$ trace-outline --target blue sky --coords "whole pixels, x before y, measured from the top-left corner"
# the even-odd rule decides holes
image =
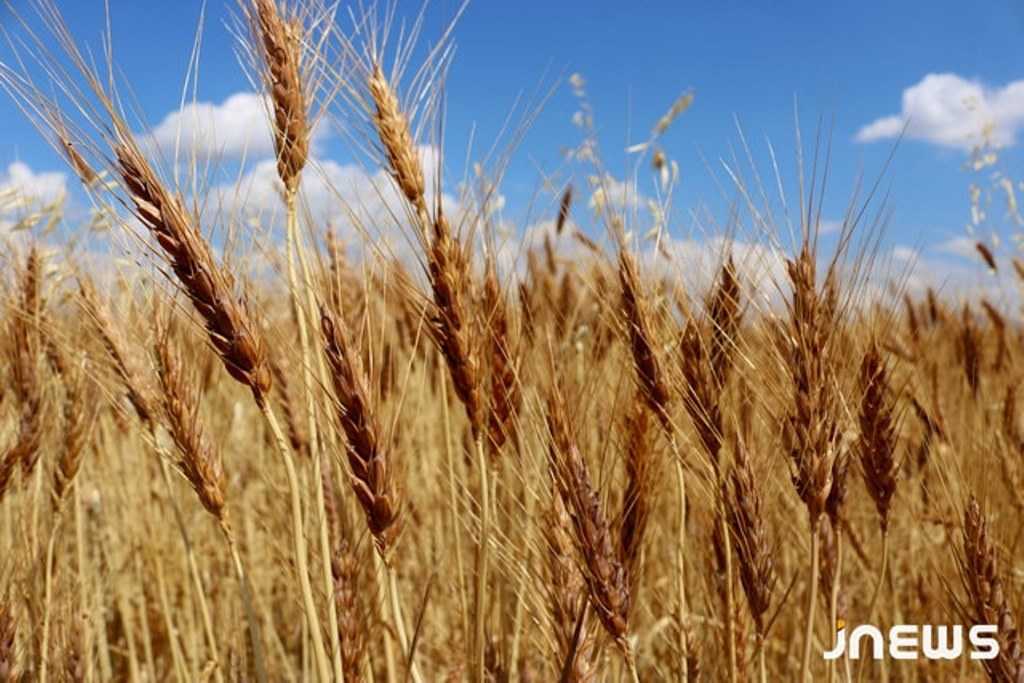
[[[700,156],[716,164],[738,140],[733,116],[739,118],[765,173],[764,139],[769,137],[788,168],[792,158],[794,98],[798,98],[805,137],[811,138],[818,116],[834,121],[832,186],[825,217],[839,217],[858,172],[875,179],[891,150],[893,119],[876,124],[873,142],[858,140],[858,132],[877,120],[911,114],[910,139],[904,140],[884,181],[892,190],[893,219],[887,241],[942,253],[941,245],[964,235],[969,216],[968,183],[977,180],[964,171],[965,143],[957,142],[956,111],[963,94],[978,90],[1004,144],[998,168],[1019,181],[1024,177],[1020,139],[1024,139],[1024,4],[1003,0],[988,2],[825,3],[788,0],[768,3],[722,2],[706,3],[519,0],[512,2],[477,1],[469,5],[454,35],[458,50],[448,83],[447,144],[451,159],[462,160],[468,132],[475,126],[477,141],[490,142],[517,96],[556,84],[574,72],[585,76],[606,161],[612,173],[626,171],[626,141],[638,142],[681,91],[693,89],[696,102],[662,140],[666,152],[681,165],[682,179],[673,229],[686,232],[685,210],[718,194]],[[176,107],[201,4],[193,1],[110,0],[116,56],[148,121],[156,126]],[[512,217],[539,185],[540,173],[560,168],[560,151],[578,142],[581,134],[569,122],[578,104],[564,82],[554,93],[517,152],[503,187]],[[200,74],[200,99],[215,104],[248,87],[223,24],[235,3],[210,0]],[[20,160],[37,173],[63,169],[61,160],[41,142],[10,100],[0,102],[0,168]],[[76,35],[96,47],[103,27],[103,5],[99,0],[58,1]],[[424,36],[433,38],[458,5],[451,0],[434,0]],[[1013,228],[997,207],[985,227],[1008,235]],[[412,16],[419,1],[399,3],[399,12]],[[909,88],[916,98],[907,112],[901,102]],[[344,162],[337,140],[326,148]]]

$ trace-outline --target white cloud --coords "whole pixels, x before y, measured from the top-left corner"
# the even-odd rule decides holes
[[[1020,294],[1015,277],[1010,268],[994,273],[986,268],[974,250],[972,241],[959,238],[935,245],[920,252],[898,247],[893,250],[893,268],[889,274],[890,280],[902,284],[902,291],[916,298],[922,296],[929,287],[951,302],[977,302],[983,298],[1015,308],[1020,299]],[[971,254],[963,253],[969,242]],[[950,259],[947,254],[966,257]],[[900,261],[901,255],[913,256]]]
[[[860,129],[856,135],[857,142],[874,142],[880,140],[897,138],[903,129],[906,122],[899,116],[888,116],[876,120]]]
[[[49,204],[67,194],[66,182],[67,178],[65,174],[60,172],[36,172],[23,162],[17,161],[10,164],[0,180],[0,197],[11,198],[17,197],[23,203]]]
[[[880,118],[861,128],[856,135],[856,141],[865,142],[896,138],[906,128],[906,137],[950,148],[969,150],[981,143],[986,135],[989,142],[998,148],[1015,144],[1017,134],[1024,126],[1024,80],[1013,81],[1002,87],[991,88],[976,80],[969,80],[952,73],[927,74],[920,82],[903,91],[901,113]]]
[[[168,156],[172,154],[180,140],[181,150],[185,153],[193,153],[201,159],[239,158],[244,155],[254,158],[262,158],[273,154],[274,150],[267,102],[263,96],[252,92],[239,92],[231,95],[219,104],[207,102],[194,102],[168,114],[148,135],[148,140]],[[314,142],[323,136],[326,130],[325,126],[317,126],[313,133]]]
[[[950,254],[966,258],[977,260],[979,256],[976,245],[976,241],[964,236],[959,236],[947,240],[934,246],[935,250],[943,253]]]
[[[588,179],[592,192],[588,206],[598,214],[606,208],[610,208],[614,210],[633,210],[648,202],[648,198],[639,192],[635,183],[620,180],[607,173],[602,176],[593,176]]]
[[[644,250],[641,256],[648,272],[662,276],[667,276],[681,284],[695,302],[699,302],[714,285],[726,256],[730,254],[743,283],[745,297],[753,297],[753,306],[763,310],[778,304],[778,296],[787,280],[784,254],[769,244],[736,240],[715,236],[703,240],[665,238],[658,252],[651,247]]]
[[[363,242],[364,235],[391,254],[398,255],[405,251],[411,231],[407,203],[397,190],[392,179],[382,170],[371,173],[358,164],[343,164],[329,160],[313,160],[303,173],[300,200],[304,211],[318,233],[330,226],[337,230],[342,238],[356,244]],[[207,207],[227,216],[251,218],[276,230],[283,229],[284,211],[279,180],[274,159],[257,162],[238,182],[216,187]],[[431,206],[435,203],[432,193],[438,160],[437,149],[426,146],[418,148],[425,173],[425,185],[428,189],[427,203]],[[452,226],[459,226],[459,204],[452,196],[444,195],[441,201]]]

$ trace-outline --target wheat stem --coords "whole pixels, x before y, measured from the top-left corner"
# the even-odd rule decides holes
[[[686,519],[687,511],[685,475],[674,433],[671,438],[677,479],[678,507],[678,533],[676,546],[675,563],[677,586],[677,641],[682,680],[688,680],[688,608],[686,587],[685,562]]]
[[[766,645],[764,635],[758,635],[758,651],[757,655],[758,659],[758,675],[760,683],[767,683],[768,680],[767,675],[765,645]]]
[[[834,533],[836,548],[836,565],[831,587],[829,608],[829,634],[835,633],[838,628],[838,603],[843,563],[843,546],[842,542],[843,532],[841,528],[837,526]],[[835,662],[830,659],[828,673],[828,683],[832,683],[835,675]],[[844,661],[848,662],[844,651]]]
[[[486,597],[488,566],[488,552],[491,518],[490,484],[488,474],[488,464],[485,456],[482,436],[478,435],[475,441],[477,460],[477,467],[479,471],[481,530],[478,560],[475,612],[475,666],[478,680],[484,680],[486,647]]]
[[[401,600],[397,582],[397,573],[392,566],[385,565],[385,570],[387,574],[389,595],[392,613],[403,657],[408,663],[409,677],[416,683],[421,683],[422,679],[414,658],[415,653],[411,651],[410,643],[405,624],[404,612],[401,605]]]
[[[398,635],[398,624],[395,624],[395,629],[384,629],[382,636],[384,647],[384,655],[387,683],[398,683],[398,670],[396,666],[392,640]],[[389,570],[384,559],[379,553],[374,552],[374,560],[377,569],[376,574],[378,585],[378,590],[389,593],[391,592]],[[383,604],[379,604],[379,617],[385,624],[387,620],[387,607]],[[392,602],[392,618],[394,618],[394,611]],[[401,648],[401,641],[398,642]]]
[[[63,517],[59,513],[51,531],[47,546],[45,567],[42,636],[40,650],[41,659],[39,679],[42,683],[46,683],[49,658],[49,639],[51,611],[50,604],[52,596],[53,574],[53,561],[54,547],[58,534],[58,530]]]
[[[308,563],[308,556],[303,524],[301,494],[299,481],[288,443],[273,411],[264,400],[260,406],[286,469],[291,502],[293,547],[306,616],[306,620],[313,647],[313,655],[318,676],[321,683],[326,683],[331,680],[330,675],[331,668],[322,639],[322,632],[310,581]]]
[[[299,333],[302,364],[303,385],[306,398],[310,453],[313,464],[313,477],[318,524],[318,536],[325,595],[333,594],[333,579],[330,562],[331,549],[326,521],[324,494],[321,486],[322,452],[313,391],[313,380],[310,362],[310,342],[306,317],[316,309],[306,307],[300,300],[300,288],[307,294],[307,305],[312,306],[311,300],[312,296],[309,272],[304,253],[303,244],[298,232],[297,191],[287,191],[285,195],[286,213],[286,234],[287,266],[291,301]],[[329,628],[332,650],[332,661],[334,680],[343,683],[344,677],[341,655],[341,646],[337,628]],[[328,600],[328,623],[337,624],[337,611],[333,600]],[[296,259],[301,263],[303,280],[300,287],[296,270]],[[321,358],[320,368],[323,382],[323,363]]]
[[[879,599],[888,567],[889,535],[887,531],[883,533],[882,544],[882,560],[878,578],[869,606],[865,622],[870,623]]]
[[[241,587],[244,608],[249,627],[250,643],[256,668],[257,680],[264,683],[268,680],[265,661],[262,649],[262,640],[258,621],[253,604],[251,585],[241,559],[236,542],[230,528],[222,524],[221,529],[229,548],[234,568]]]
[[[733,564],[730,535],[725,509],[725,487],[720,483],[720,490],[724,493],[720,502],[719,523],[725,561],[726,603],[726,618],[727,648],[729,667],[729,679],[731,683],[736,683],[738,679],[738,672],[736,642],[735,609],[734,610],[735,598],[733,579]]]
[[[872,623],[873,616],[879,600],[886,577],[888,569],[889,541],[889,534],[887,529],[882,532],[882,558],[878,578],[872,593],[865,619],[865,623]],[[858,669],[858,681],[862,680],[866,664],[862,662]]]
[[[78,586],[79,608],[82,614],[90,614],[88,599],[88,583],[86,579],[87,569],[86,562],[85,531],[81,497],[81,486],[74,486],[72,492],[72,502],[74,507],[76,548],[76,565],[78,572]],[[84,677],[87,682],[92,679],[93,668],[92,647],[91,637],[92,629],[85,629],[83,636],[83,651],[87,654],[85,664]]]
[[[189,537],[183,517],[173,490],[167,460],[160,445],[155,445],[163,483],[185,548],[186,560],[190,576],[195,586],[197,600],[199,605],[204,634],[211,652],[211,659],[219,664],[215,670],[216,681],[224,681],[218,659],[219,650],[206,597],[206,590],[201,577],[193,546]],[[151,436],[156,444],[156,431],[151,422]]]
[[[453,529],[460,604],[460,613],[463,633],[468,644],[471,639],[467,637],[469,632],[468,617],[469,611],[466,590],[466,580],[465,567],[462,550],[462,546],[457,504],[458,496],[457,478],[455,471],[455,459],[451,443],[451,431],[449,402],[447,382],[441,382],[441,403],[443,430],[446,457],[449,480],[449,494],[453,502],[450,507],[451,513],[451,528]]]
[[[802,683],[806,683],[810,670],[810,663],[812,651],[815,615],[820,567],[819,555],[820,551],[820,536],[817,523],[811,523],[811,555],[810,582],[805,623],[803,654],[801,662],[801,673],[799,679]]]
[[[632,683],[640,683],[640,679],[636,662],[635,654],[632,648],[627,643],[624,647],[623,654],[627,667],[628,672]]]
[[[181,646],[172,617],[173,612],[168,595],[163,569],[163,565],[160,558],[156,558],[154,563],[156,572],[157,590],[165,626],[170,644],[175,677],[179,681],[187,681],[188,677],[186,673],[187,667],[181,650]],[[87,675],[85,680],[90,680]]]

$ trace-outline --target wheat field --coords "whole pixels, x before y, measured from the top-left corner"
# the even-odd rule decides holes
[[[776,180],[734,177],[741,227],[723,228],[685,262],[659,244],[664,224],[642,235],[634,205],[619,201],[594,139],[583,79],[568,79],[584,118],[575,160],[589,172],[590,185],[562,183],[548,193],[548,229],[531,241],[499,224],[492,209],[505,158],[460,185],[423,146],[442,131],[444,80],[458,26],[435,37],[398,29],[395,6],[365,8],[347,19],[319,0],[239,0],[234,31],[243,68],[262,90],[275,151],[280,211],[255,222],[236,204],[210,208],[200,162],[172,163],[142,139],[113,55],[85,52],[51,0],[32,0],[0,73],[7,94],[63,158],[93,205],[92,223],[67,228],[60,204],[32,209],[3,242],[0,368],[0,681],[937,681],[1024,681],[1024,655],[1014,620],[1024,613],[1020,514],[1024,509],[1024,438],[1018,394],[1024,332],[1016,312],[964,292],[911,291],[901,273],[877,258],[885,201],[870,185],[852,201],[837,239],[821,240],[828,135],[798,139],[796,191],[782,213],[766,197]],[[370,218],[356,206],[334,226],[306,212],[302,177],[318,172],[311,141],[321,119],[345,118],[353,146],[373,169],[386,210]],[[990,659],[824,658],[840,631],[859,625],[995,625],[998,655]],[[653,126],[632,175],[658,183],[666,207],[678,181],[658,139],[692,104],[686,93]],[[1024,285],[1024,262],[977,242],[978,264]],[[100,224],[117,246],[98,260],[80,246]],[[511,131],[511,149],[533,114]]]

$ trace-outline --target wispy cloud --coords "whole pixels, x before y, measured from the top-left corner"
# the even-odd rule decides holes
[[[906,137],[950,148],[969,150],[981,143],[984,137],[994,146],[1005,147],[1015,144],[1017,135],[1024,126],[1024,80],[1017,80],[996,88],[989,87],[979,81],[967,79],[953,73],[927,74],[920,82],[903,90],[901,113],[880,118],[862,127],[856,134],[856,141],[867,142],[897,138],[906,126]]]

